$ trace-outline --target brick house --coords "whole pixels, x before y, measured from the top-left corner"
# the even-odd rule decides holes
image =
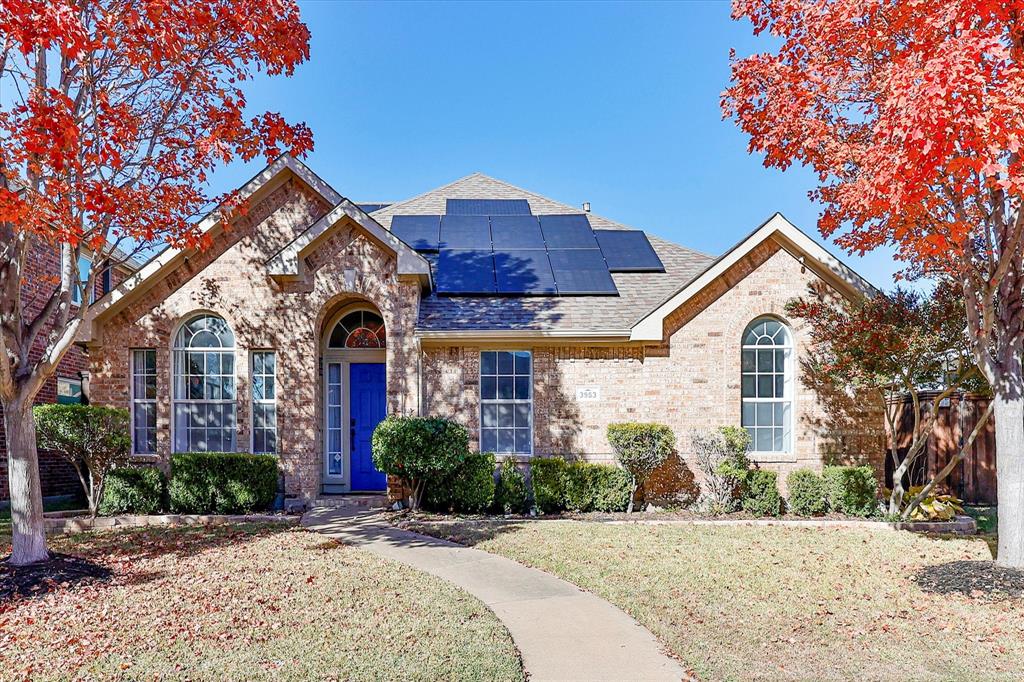
[[[86,331],[92,401],[132,409],[135,456],[165,466],[171,452],[202,449],[272,452],[279,456],[287,494],[310,503],[329,494],[384,489],[387,483],[369,459],[369,434],[387,412],[452,417],[468,427],[473,447],[524,461],[541,455],[610,460],[605,426],[615,421],[659,421],[674,428],[680,460],[661,484],[670,491],[687,479],[690,430],[741,424],[751,430],[757,462],[781,472],[834,461],[882,463],[881,421],[844,396],[829,396],[801,374],[807,332],[784,315],[785,302],[814,288],[821,296],[857,296],[873,288],[778,214],[717,259],[477,173],[403,202],[369,205],[350,202],[296,159],[281,157],[240,189],[250,208],[226,227],[212,216],[201,225],[213,243],[205,252],[166,250],[95,304]]]
[[[58,246],[34,240],[26,256],[26,276],[22,284],[22,301],[26,315],[36,314],[44,305],[61,273],[61,254]],[[61,360],[54,376],[46,382],[36,397],[36,404],[57,403],[78,403],[87,401],[88,359],[84,347],[76,346],[70,349]],[[81,486],[77,474],[72,466],[51,452],[39,451],[39,463],[41,486],[44,497],[81,494]],[[112,254],[116,263],[112,265],[100,264],[101,270],[95,280],[95,298],[101,297],[138,268],[138,262],[119,251]],[[7,441],[0,406],[0,501],[9,500]],[[93,267],[92,258],[85,254],[80,265],[81,276],[87,279],[89,270]],[[39,335],[32,351],[34,357],[42,355],[46,335]],[[78,300],[79,293],[74,292],[73,301]]]

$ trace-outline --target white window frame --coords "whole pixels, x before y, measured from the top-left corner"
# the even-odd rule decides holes
[[[178,447],[178,406],[183,405],[230,405],[232,409],[232,422],[230,428],[222,425],[218,428],[226,433],[230,434],[230,448],[223,443],[219,450],[211,450],[207,444],[207,452],[236,452],[238,447],[238,387],[237,342],[233,331],[224,318],[216,313],[205,312],[189,316],[178,328],[172,338],[171,375],[171,436],[172,452],[195,452],[190,446],[183,449]],[[179,398],[177,393],[180,368],[185,370],[188,353],[218,353],[232,357],[232,369],[230,375],[220,372],[214,375],[206,374],[204,361],[204,376],[229,377],[233,379],[232,385],[233,393],[232,398]],[[228,347],[196,347],[180,346],[177,341],[183,329],[191,322],[202,317],[217,318],[224,322],[232,338],[232,345]],[[189,428],[185,426],[187,446]],[[184,392],[187,396],[188,387],[183,384]]]
[[[535,396],[534,381],[533,351],[529,349],[480,349],[478,360],[478,386],[480,401],[478,413],[479,422],[478,429],[478,443],[481,451],[484,451],[484,428],[497,430],[508,427],[484,427],[484,408],[488,405],[501,405],[505,404],[514,406],[528,404],[529,408],[529,450],[524,452],[517,450],[514,445],[512,452],[503,452],[498,449],[496,436],[494,453],[501,456],[523,456],[532,457],[534,453],[534,400]],[[529,357],[529,371],[528,375],[529,399],[520,399],[484,398],[483,391],[483,381],[485,376],[494,376],[497,384],[497,378],[503,376],[513,376],[513,392],[515,377],[524,376],[516,373],[513,359],[513,375],[502,374],[498,369],[497,354],[495,360],[495,375],[483,374],[483,354],[488,353],[498,354],[503,353],[526,353]]]
[[[761,450],[757,448],[756,437],[752,435],[750,453],[755,456],[774,457],[793,454],[794,448],[795,397],[793,383],[795,351],[792,330],[784,321],[772,316],[761,316],[751,321],[743,330],[741,341],[741,380],[740,385],[741,407],[740,424],[745,430],[758,428],[757,424],[747,425],[743,417],[743,407],[749,404],[755,405],[768,403],[773,405],[780,404],[788,408],[788,423],[783,422],[783,441],[781,449]],[[757,397],[758,376],[767,374],[757,370],[757,351],[772,351],[774,364],[775,351],[784,351],[783,382],[783,397]],[[775,322],[780,325],[785,335],[786,340],[785,344],[761,345],[745,343],[747,334],[756,326],[767,321]],[[742,365],[744,351],[754,351],[754,371],[744,371]],[[743,378],[747,376],[754,376],[754,396],[748,397],[743,394]],[[779,375],[773,368],[770,374],[773,378]],[[774,424],[768,428],[777,428]],[[788,432],[788,443],[785,441]]]
[[[147,456],[157,454],[154,440],[154,448],[152,452],[140,452],[136,436],[135,404],[146,404],[151,405],[154,419],[153,425],[154,437],[157,429],[156,424],[156,393],[152,399],[138,396],[136,390],[136,378],[151,376],[145,369],[145,362],[143,361],[143,372],[137,372],[136,353],[152,353],[154,357],[154,369],[152,376],[157,377],[158,373],[156,369],[156,348],[133,348],[129,350],[130,376],[130,425],[132,454]]]
[[[280,448],[276,397],[278,392],[277,367],[276,351],[272,349],[251,349],[250,354],[250,452],[257,454],[269,454],[278,455]],[[274,418],[272,427],[261,427],[265,431],[273,431],[275,438],[273,451],[263,450],[258,453],[255,447],[256,423],[256,405],[269,405],[274,406]],[[257,355],[268,355],[273,357],[274,369],[272,373],[261,372],[260,376],[265,378],[270,377],[273,381],[273,397],[257,399],[255,393],[255,379],[257,374],[255,370],[255,360]]]

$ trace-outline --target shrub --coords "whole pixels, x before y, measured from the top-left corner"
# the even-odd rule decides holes
[[[278,479],[278,462],[275,456],[243,453],[198,452],[173,454],[171,460],[172,470],[169,488],[170,510],[177,513],[238,513],[265,509],[271,505],[276,495]]]
[[[792,471],[787,478],[788,498],[787,503],[789,510],[794,514],[801,516],[813,516],[823,514],[827,508],[822,477],[811,469],[803,468]]]
[[[498,513],[509,514],[519,514],[528,512],[529,499],[525,476],[513,459],[506,459],[501,465],[494,497],[494,507]]]
[[[870,516],[877,512],[877,483],[872,468],[867,466],[858,467],[848,466],[828,466],[822,471],[826,498],[830,508],[834,511],[854,516]]]
[[[381,471],[405,479],[411,488],[410,507],[417,510],[423,498],[424,491],[431,481],[441,480],[450,475],[468,456],[468,433],[462,425],[447,419],[389,415],[375,429],[372,438],[372,455],[375,466]]]
[[[778,490],[777,479],[777,472],[755,469],[747,472],[742,507],[744,511],[759,516],[779,516],[781,508],[781,497]]]
[[[112,468],[128,462],[130,452],[129,415],[127,409],[71,404],[49,404],[37,406],[33,408],[39,447],[53,452],[74,466],[84,490],[91,516],[95,517],[102,497],[105,477]]]
[[[495,484],[494,477],[496,461],[493,453],[476,453],[467,455],[466,459],[450,474],[435,481],[431,481],[425,492],[425,506],[442,511],[453,511],[469,513],[479,513],[488,509],[493,504],[495,493]]]
[[[111,470],[106,476],[102,499],[99,508],[99,513],[104,515],[131,514],[154,514],[165,508],[165,500],[167,492],[167,479],[161,470],[155,467],[136,467],[128,466]]]
[[[530,468],[535,506],[540,510],[547,513],[559,511],[565,508],[565,491],[568,463],[560,458],[531,459]]]
[[[745,429],[726,426],[709,433],[697,431],[691,432],[691,442],[695,457],[697,467],[703,475],[699,503],[704,510],[714,514],[735,511],[742,500],[747,473],[750,464],[747,454],[751,439]]]
[[[628,513],[633,511],[633,497],[654,470],[663,464],[675,449],[675,436],[671,429],[663,424],[629,422],[610,424],[607,429],[607,437],[619,463],[630,476],[631,493],[627,508]]]

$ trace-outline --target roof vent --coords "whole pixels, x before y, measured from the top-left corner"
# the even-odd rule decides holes
[[[586,213],[590,213],[591,211],[591,205],[589,201],[585,201],[582,205],[582,210]]]

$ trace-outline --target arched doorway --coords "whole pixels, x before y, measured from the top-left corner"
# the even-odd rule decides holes
[[[386,476],[374,467],[371,455],[371,438],[374,428],[386,415],[386,329],[382,318],[375,308],[364,303],[345,307],[327,321],[323,342],[323,383],[324,389],[323,412],[324,436],[323,493],[333,493],[381,491],[386,490]]]

